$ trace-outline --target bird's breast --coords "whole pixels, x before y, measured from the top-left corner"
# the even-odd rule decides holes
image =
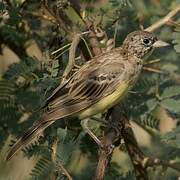
[[[101,113],[117,104],[119,102],[120,102],[127,93],[129,88],[129,82],[121,82],[121,84],[119,84],[119,85],[113,93],[103,98],[99,101],[87,109],[82,111],[79,115],[80,120],[81,119],[84,119],[91,116],[96,114]]]

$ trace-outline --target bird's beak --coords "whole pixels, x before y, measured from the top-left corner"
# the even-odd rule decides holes
[[[170,44],[160,40],[157,40],[153,45],[153,47],[157,48],[160,47],[169,46]]]

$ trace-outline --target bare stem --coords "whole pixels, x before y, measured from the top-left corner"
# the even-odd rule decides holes
[[[58,163],[58,165],[68,179],[69,180],[73,180],[69,173],[68,172],[64,167],[62,164]]]
[[[160,73],[158,74],[163,74],[164,72],[158,69],[149,67],[143,67],[143,70],[151,72]]]
[[[65,80],[69,74],[70,72],[73,68],[75,64],[75,58],[76,50],[81,38],[80,39],[80,34],[75,34],[71,45],[70,47],[69,54],[69,60],[65,70],[64,71],[63,76],[63,80]]]
[[[164,17],[155,23],[148,27],[149,28],[143,29],[146,31],[152,32],[159,28],[165,24],[167,24],[170,20],[171,22],[171,18],[177,14],[179,11],[180,13],[180,6],[179,4],[176,8],[171,11]]]
[[[52,150],[52,152],[51,157],[53,162],[56,163],[56,159],[57,149],[58,141],[56,137],[53,143],[51,148]],[[57,165],[61,170],[65,176],[66,176],[68,180],[73,180],[69,173],[68,172],[60,162],[58,162]],[[55,174],[52,174],[51,178],[54,179],[56,179]]]

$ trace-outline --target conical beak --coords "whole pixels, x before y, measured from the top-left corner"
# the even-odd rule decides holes
[[[157,48],[160,47],[169,46],[170,44],[160,40],[157,40],[153,45],[153,47]]]

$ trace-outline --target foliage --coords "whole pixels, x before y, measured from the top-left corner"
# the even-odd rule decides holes
[[[102,19],[101,25],[106,32],[109,38],[115,38],[116,46],[120,46],[123,40],[128,33],[139,28],[140,25],[147,27],[166,15],[172,9],[178,5],[178,1],[174,0],[155,1],[147,0],[113,0],[104,2],[100,0],[96,1],[81,0],[79,6],[76,3],[69,8],[68,2],[72,3],[75,1],[48,1],[51,6],[58,5],[62,11],[61,15],[66,19],[70,19],[71,23],[64,26],[58,22],[54,21],[53,17],[44,9],[45,14],[40,11],[40,2],[35,0],[27,1],[10,0],[10,1],[0,1],[0,13],[3,15],[0,18],[0,49],[3,57],[5,47],[9,47],[18,57],[20,62],[9,66],[5,73],[0,74],[0,151],[6,146],[8,138],[17,136],[41,117],[41,108],[45,104],[45,100],[60,82],[62,77],[63,71],[68,61],[68,56],[69,44],[73,38],[63,28],[69,28],[70,24],[70,31],[86,32],[86,29],[79,17],[78,12],[91,20],[96,24]],[[180,145],[179,139],[180,133],[179,123],[180,111],[180,72],[179,68],[180,38],[179,18],[175,17],[176,20],[162,27],[156,32],[157,36],[171,44],[166,50],[157,50],[151,57],[152,60],[160,58],[160,62],[151,64],[147,62],[144,66],[160,70],[160,74],[144,70],[140,78],[137,83],[123,103],[130,118],[133,122],[144,130],[150,137],[151,141],[149,145],[142,144],[142,149],[148,155],[163,157],[167,160],[173,160],[179,162],[178,156]],[[67,179],[66,174],[63,170],[62,166],[71,174],[74,179],[91,179],[94,175],[98,157],[97,146],[81,129],[79,121],[75,117],[68,120],[64,119],[45,130],[44,135],[41,139],[32,143],[23,150],[25,156],[31,159],[35,157],[38,159],[31,170],[31,172],[21,179]],[[105,179],[134,179],[134,172],[126,152],[118,150],[120,154],[114,153],[111,164],[107,170]],[[157,168],[148,170],[151,178],[156,179],[162,174],[164,179],[178,179],[178,172],[168,168]],[[171,131],[163,135],[162,128],[162,124],[167,122],[163,118],[167,119],[174,125],[174,129],[169,127],[165,131]],[[95,133],[101,136],[102,130],[102,126],[96,123],[92,125],[93,129]],[[79,56],[81,52],[77,50],[77,60],[81,64],[85,61]],[[119,160],[119,156],[126,154],[126,159]],[[20,163],[24,158],[20,157],[16,163]],[[53,146],[56,150],[54,158],[53,156]],[[13,55],[5,60],[13,60]],[[34,50],[27,50],[31,45]],[[3,174],[3,172],[0,165],[0,174]],[[5,174],[7,179],[9,179],[9,174]],[[89,47],[88,39],[85,39]],[[79,10],[74,12],[75,7]],[[44,15],[49,15],[49,19]],[[38,49],[38,54],[34,54]],[[85,49],[88,47],[83,44]],[[54,53],[57,48],[58,52]],[[135,129],[135,134],[138,133]]]

